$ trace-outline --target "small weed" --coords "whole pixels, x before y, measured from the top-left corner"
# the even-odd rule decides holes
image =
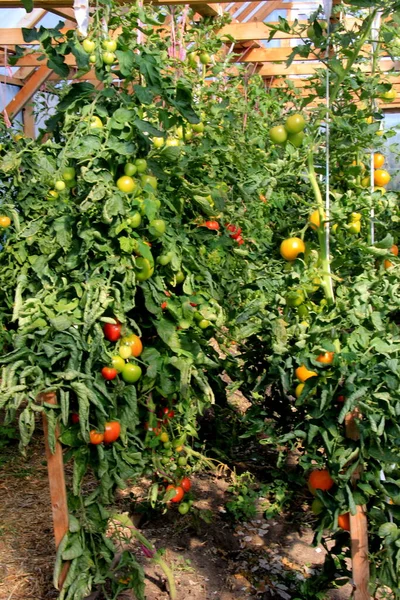
[[[257,501],[259,494],[255,489],[255,480],[253,475],[249,472],[245,472],[241,475],[236,475],[234,472],[232,476],[233,482],[227,491],[234,497],[227,502],[225,506],[228,513],[235,521],[245,521],[254,518],[257,512]]]
[[[182,572],[193,572],[196,570],[191,566],[191,562],[190,559],[186,559],[182,556],[178,556],[177,560],[174,565],[174,570]]]

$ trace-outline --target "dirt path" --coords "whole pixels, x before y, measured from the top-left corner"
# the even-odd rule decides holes
[[[308,526],[300,530],[286,520],[265,520],[260,513],[254,520],[234,526],[223,513],[228,481],[208,475],[195,477],[194,488],[196,499],[194,512],[182,517],[175,509],[151,522],[142,522],[144,534],[160,548],[165,548],[165,558],[174,568],[179,600],[249,600],[253,598],[289,600],[296,597],[295,589],[298,582],[307,578],[324,560],[323,548],[311,548],[312,532]],[[27,459],[21,458],[16,447],[3,452],[0,467],[0,600],[50,600],[58,597],[51,584],[54,547],[46,468],[41,438],[37,438],[29,449]],[[161,573],[144,564],[147,576],[146,591],[147,600],[167,600],[168,596]],[[341,600],[350,597],[351,587],[347,587],[332,592],[326,598]],[[121,493],[121,507],[128,507],[129,490]]]

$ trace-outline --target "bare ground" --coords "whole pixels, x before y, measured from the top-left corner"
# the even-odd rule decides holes
[[[183,517],[174,509],[150,522],[145,520],[141,526],[146,536],[160,548],[165,548],[165,559],[173,566],[177,587],[179,600],[249,600],[255,598],[267,600],[296,598],[295,583],[308,577],[324,560],[324,549],[311,547],[312,535],[306,503],[293,524],[284,515],[278,520],[264,520],[262,510],[251,522],[234,525],[224,514],[228,483],[226,479],[206,474],[196,476],[194,481],[195,511]],[[0,600],[50,600],[58,597],[51,583],[55,550],[52,535],[52,526],[46,467],[42,439],[38,437],[29,449],[27,459],[23,458],[15,447],[3,452],[0,467]],[[168,600],[168,595],[162,573],[147,563],[145,567],[147,600]],[[325,597],[336,600],[343,600],[351,596],[351,586],[332,591]],[[127,493],[121,493],[121,506],[125,506]],[[125,594],[126,599],[134,597]]]

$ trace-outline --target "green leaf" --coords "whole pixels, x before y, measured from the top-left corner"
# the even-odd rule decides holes
[[[134,77],[134,70],[136,63],[135,56],[132,50],[121,51],[117,50],[115,53],[117,57],[119,65],[119,69],[121,73],[124,77]]]

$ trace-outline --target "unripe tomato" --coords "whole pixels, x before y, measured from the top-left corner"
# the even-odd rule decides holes
[[[286,301],[288,306],[291,307],[297,307],[304,303],[305,299],[304,292],[300,289],[298,290],[294,290],[289,292],[286,297]]]
[[[75,179],[76,175],[76,169],[73,167],[65,167],[63,170],[62,175],[62,179],[65,181],[72,181]]]
[[[160,436],[160,441],[164,443],[168,443],[169,442],[169,438],[168,433],[164,432],[162,432]]]
[[[139,357],[143,350],[143,345],[140,337],[135,334],[132,334],[126,338],[127,341],[131,349],[133,358],[134,357]]]
[[[125,164],[124,169],[124,174],[127,176],[131,177],[137,173],[137,168],[135,164],[129,162]]]
[[[195,133],[203,133],[205,127],[203,122],[199,122],[199,123],[191,125],[192,129]]]
[[[105,424],[104,437],[104,442],[107,443],[111,443],[115,441],[119,438],[121,430],[121,426],[119,422],[117,421],[112,421],[110,422],[106,422]]]
[[[126,193],[130,193],[134,192],[137,188],[137,182],[129,176],[121,176],[117,181],[117,186],[119,190]]]
[[[150,222],[150,232],[154,237],[158,238],[163,236],[166,230],[166,222],[162,219],[155,219]]]
[[[178,284],[182,283],[185,279],[185,275],[182,271],[178,271],[175,276],[176,283]]]
[[[101,373],[104,379],[108,381],[108,380],[112,380],[116,378],[118,373],[117,369],[113,367],[103,367],[101,371]]]
[[[351,222],[356,222],[361,221],[362,215],[360,213],[352,212],[350,218]]]
[[[113,52],[104,52],[102,55],[102,59],[104,64],[111,65],[115,62],[116,56]]]
[[[383,93],[380,97],[384,103],[391,103],[392,101],[396,99],[397,95],[396,90],[393,88],[391,88],[391,89]]]
[[[192,68],[197,68],[198,64],[198,59],[199,61],[197,54],[196,54],[193,52],[192,52],[187,55],[187,59],[189,64]]]
[[[0,227],[3,228],[7,228],[9,227],[11,223],[11,219],[8,216],[2,215],[0,217]]]
[[[297,237],[293,237],[282,241],[280,248],[280,252],[282,257],[286,260],[293,261],[297,258],[299,254],[305,252],[305,246],[304,241]]]
[[[295,134],[288,134],[288,140],[294,147],[298,148],[302,145],[305,135],[303,131],[301,131]]]
[[[116,324],[106,323],[104,324],[103,329],[104,335],[107,340],[112,342],[116,342],[121,336],[121,332],[122,326],[118,321]]]
[[[101,120],[98,116],[93,115],[90,119],[90,128],[103,128],[103,124]]]
[[[322,364],[324,364],[328,365],[332,364],[334,357],[334,352],[328,352],[328,351],[321,354],[317,357],[316,361]]]
[[[178,465],[181,466],[186,466],[187,464],[187,458],[183,456],[180,456],[178,459]]]
[[[188,477],[184,477],[180,483],[179,485],[182,487],[185,492],[189,492],[192,486],[191,481]]]
[[[155,176],[142,174],[141,177],[141,183],[144,188],[146,184],[150,185],[154,190],[157,190],[158,184],[157,179]]]
[[[135,267],[136,279],[140,282],[145,281],[151,277],[154,271],[154,269],[151,265],[149,260],[145,258],[141,257],[137,257],[135,260]]]
[[[165,142],[163,137],[153,137],[152,140],[154,146],[159,149],[160,147],[161,149]]]
[[[49,190],[47,197],[48,200],[53,200],[58,198],[59,196],[58,192],[55,190]],[[0,218],[1,220],[1,216]]]
[[[173,257],[173,255],[172,251],[171,251],[167,253],[159,256],[157,258],[157,263],[161,265],[161,266],[165,266],[170,263]]]
[[[95,430],[91,430],[89,435],[90,443],[94,445],[98,445],[102,443],[104,439],[104,434]]]
[[[284,126],[280,125],[279,125],[272,127],[269,132],[269,135],[272,142],[276,144],[284,144],[287,140],[288,135],[286,130]]]
[[[176,138],[172,138],[170,137],[166,139],[165,145],[168,147],[176,147],[180,146],[180,141]]]
[[[202,52],[199,56],[200,63],[204,65],[208,65],[211,61],[211,58],[209,54],[205,52]]]
[[[118,356],[113,356],[111,359],[111,363],[113,368],[117,370],[118,372],[122,372],[122,371],[125,366],[125,361],[122,357]]]
[[[146,172],[147,168],[147,161],[144,159],[136,159],[135,161],[135,165],[137,169],[138,173],[140,173],[142,174]]]
[[[369,187],[370,183],[370,178],[368,175],[361,180],[361,186],[365,188]]]
[[[315,210],[310,216],[309,219],[310,225],[313,230],[315,230],[320,227],[321,223],[320,218],[320,214],[319,210]]]
[[[190,504],[186,502],[182,502],[178,508],[179,513],[182,515],[184,515],[188,513],[190,509]]]
[[[65,190],[66,186],[65,182],[61,180],[57,180],[54,185],[54,186],[57,191],[61,191]]]
[[[315,498],[312,503],[311,508],[312,513],[317,516],[323,511],[324,507],[323,503],[317,498]]]
[[[385,161],[385,158],[383,154],[379,153],[375,153],[373,159],[374,165],[374,169],[380,169],[383,165]]]
[[[351,222],[348,226],[347,229],[350,234],[359,234],[361,229],[361,221],[353,221],[355,222]]]
[[[129,383],[133,383],[137,382],[140,378],[142,374],[142,370],[138,365],[130,363],[127,363],[124,367],[122,371],[122,377],[125,382]]]
[[[286,120],[284,126],[288,134],[296,134],[303,131],[306,125],[306,122],[302,114],[298,113],[289,116]]]
[[[296,368],[295,373],[297,378],[302,382],[304,382],[311,377],[317,376],[317,374],[315,371],[311,371],[304,366],[306,365],[301,365],[300,367]]]
[[[208,328],[211,324],[211,322],[209,320],[205,319],[201,319],[198,323],[198,324],[201,329],[205,329]]]
[[[171,498],[171,502],[177,503],[181,501],[183,499],[184,495],[184,491],[182,487],[180,486],[168,485],[166,489],[166,492],[170,492],[168,491],[173,490],[175,491],[175,495]]]
[[[383,187],[385,186],[390,182],[391,178],[390,174],[385,170],[383,169],[377,169],[374,173],[374,184],[379,187]]]
[[[109,40],[105,40],[102,42],[102,46],[106,53],[114,53],[117,48],[117,41],[114,39],[107,39]]]
[[[121,345],[119,349],[119,356],[123,359],[127,359],[131,357],[132,355],[132,350],[130,346],[131,345]],[[123,371],[125,368],[124,366],[124,368]]]
[[[135,228],[139,227],[142,221],[142,220],[141,216],[139,212],[136,212],[128,217],[127,222],[127,223],[130,227]]]
[[[89,57],[89,63],[94,64],[96,63],[97,59],[95,54],[91,54]]]
[[[91,54],[95,49],[96,45],[94,41],[87,38],[82,42],[82,46],[84,50],[87,54]]]

